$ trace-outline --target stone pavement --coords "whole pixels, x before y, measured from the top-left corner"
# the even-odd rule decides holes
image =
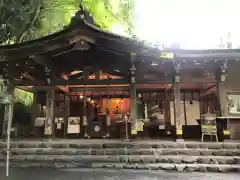
[[[10,177],[5,177],[5,169],[0,167],[0,174],[1,180],[24,180],[28,179],[32,180],[31,176],[34,177],[34,180],[239,180],[239,174],[235,173],[222,174],[218,173],[201,173],[197,172],[193,173],[166,172],[160,171],[153,171],[145,170],[147,171],[137,170],[139,171],[131,170],[112,170],[100,169],[96,170],[90,169],[63,169],[41,168],[10,168]]]
[[[240,142],[226,142],[222,143],[210,142],[175,142],[155,140],[137,140],[130,142],[126,142],[119,140],[71,140],[67,139],[63,140],[13,140],[11,144],[11,166],[16,167],[41,167],[70,168],[114,169],[155,170],[187,171],[216,172],[240,172]],[[6,147],[6,142],[0,142],[1,153],[0,158],[0,165],[4,166]]]

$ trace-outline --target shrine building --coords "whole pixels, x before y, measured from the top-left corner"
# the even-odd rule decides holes
[[[211,113],[217,115],[217,121],[222,122],[222,135],[232,139],[240,139],[240,87],[238,76],[240,67],[240,50],[236,49],[206,50],[189,50],[173,49],[161,50],[145,46],[137,42],[121,36],[104,31],[90,23],[81,17],[75,17],[71,24],[61,31],[39,39],[20,44],[0,46],[0,72],[8,87],[8,93],[12,93],[13,88],[17,87],[25,90],[34,93],[34,100],[31,113],[31,128],[32,136],[41,137],[45,136],[62,137],[72,136],[82,138],[118,138],[135,137],[186,139],[199,139],[201,135],[201,129],[198,121],[202,114]]]

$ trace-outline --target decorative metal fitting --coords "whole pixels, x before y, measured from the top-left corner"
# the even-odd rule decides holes
[[[180,76],[175,76],[175,82],[179,83],[180,81]]]
[[[136,83],[136,79],[133,75],[133,77],[131,77],[131,83]]]
[[[224,74],[223,73],[220,77],[220,81],[223,82],[227,81],[226,80],[226,75]]]
[[[46,74],[50,73],[50,68],[46,67],[44,69]]]
[[[227,69],[227,65],[228,61],[226,60],[223,64],[223,68],[226,69]]]
[[[135,69],[134,63],[130,69],[131,73],[131,75],[135,75],[136,67]]]
[[[75,45],[75,49],[78,50],[82,51],[86,51],[90,49],[90,47],[89,43],[82,39],[77,43]]]
[[[227,65],[228,61],[226,60],[221,66],[221,73],[226,73],[227,67],[228,63]]]
[[[180,71],[181,68],[180,63],[176,63],[174,67],[175,71]]]

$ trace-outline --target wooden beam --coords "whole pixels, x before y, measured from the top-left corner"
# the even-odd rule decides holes
[[[127,79],[106,79],[98,80],[98,81],[94,79],[92,80],[88,79],[86,80],[82,79],[68,80],[55,79],[57,80],[53,80],[53,83],[50,85],[60,85],[58,86],[65,85],[107,85],[114,84],[112,85],[125,84],[129,84],[129,80]],[[160,78],[157,80],[146,80],[148,79],[140,80],[136,80],[137,84],[171,84],[172,80],[171,78]],[[46,86],[47,84],[43,81],[28,81],[20,80],[16,80],[14,81],[15,85],[24,86]],[[181,84],[196,85],[202,85],[207,82],[203,81],[203,79],[192,79],[190,80],[183,80],[182,79]],[[212,81],[210,82],[210,81],[206,83],[214,83],[216,83]]]
[[[29,92],[34,93],[34,89],[31,87],[21,86],[17,86],[16,88]]]
[[[157,79],[151,80],[153,79],[138,79],[135,81],[139,84],[171,84],[172,82],[172,77],[170,76],[166,77],[160,77]],[[182,78],[181,80],[181,84],[186,84],[199,85],[205,83],[215,83],[215,80],[207,80],[203,78],[195,78],[190,77],[186,78]]]
[[[52,79],[59,79],[59,76],[58,71],[56,67],[56,63],[55,65],[51,59],[46,59],[46,57],[38,55],[33,55],[29,57],[31,59],[36,63],[44,67],[48,67],[50,70],[50,74],[51,72]]]
[[[216,84],[215,84],[213,85],[212,85],[205,89],[201,91],[200,96],[205,96],[209,94],[217,92],[216,91],[216,87],[217,89]]]
[[[37,55],[32,55],[28,57],[35,62],[35,63],[40,65],[50,67],[48,68],[53,68],[54,66],[51,60],[47,59],[43,56]]]
[[[57,86],[55,87],[63,91],[64,92],[69,92],[69,91],[68,87],[62,86]]]
[[[29,75],[28,73],[25,73],[21,75],[27,79],[34,81],[35,80],[33,76]]]
[[[23,76],[28,79],[32,81],[36,81],[34,80],[36,79],[27,73],[24,73]],[[62,86],[57,86],[55,87],[63,91],[64,92],[69,92],[68,87]]]
[[[53,83],[49,85],[48,85],[43,81],[28,81],[16,80],[13,82],[15,85],[24,86],[44,86],[61,85],[101,85],[118,84],[127,84],[129,83],[128,80],[122,79],[102,80],[97,81],[95,80],[82,80],[79,79],[75,80],[59,80],[53,81]]]
[[[106,93],[108,92],[104,93],[106,94],[92,94],[92,92],[88,92],[90,91],[86,92],[86,96],[91,96],[93,98],[99,98],[99,97],[101,98],[108,95],[112,98],[129,98],[130,95],[128,91],[122,91],[122,94],[113,94],[115,93],[111,94],[107,94],[111,92]],[[83,95],[83,92],[72,92],[68,94],[71,96],[79,96]]]
[[[55,71],[54,65],[52,61],[48,59],[48,61],[45,57],[38,55],[34,55],[29,57],[36,63],[40,65],[49,67],[51,70],[51,72],[55,78],[57,76],[56,69]],[[64,92],[69,92],[69,91],[68,87],[62,86],[57,86],[55,87],[63,91]],[[31,80],[33,80],[32,78]]]
[[[111,91],[127,91],[129,90],[129,86],[123,86],[121,87],[108,87],[108,90]],[[99,92],[103,91],[104,92],[106,91],[106,87],[90,87],[92,88],[87,87],[87,90],[93,92]],[[80,88],[82,87],[72,87],[74,88],[69,88],[69,92],[84,92],[84,87]]]

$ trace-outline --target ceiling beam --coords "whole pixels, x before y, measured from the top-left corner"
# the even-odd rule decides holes
[[[58,68],[56,68],[56,64],[54,63],[53,62],[50,58],[47,58],[43,56],[39,55],[32,55],[28,57],[35,62],[35,63],[40,65],[44,67],[46,67],[50,69],[50,74],[51,72],[52,79],[59,79]]]
[[[44,82],[38,81],[28,81],[16,80],[13,82],[15,85],[24,86],[45,86],[60,85],[102,85],[119,84],[129,84],[129,81],[124,79],[120,79],[102,80],[97,81],[95,80],[83,80],[77,79],[75,80],[59,80],[53,81],[53,83],[49,85],[48,85]]]
[[[55,78],[57,76],[56,69],[55,67],[54,69],[54,65],[52,61],[48,59],[45,58],[45,57],[38,55],[34,55],[29,57],[36,63],[45,67],[45,66],[50,68],[52,74]],[[68,92],[69,91],[68,87],[62,86],[56,86],[56,87],[64,92]]]
[[[111,85],[125,84],[129,84],[129,80],[127,79],[104,79],[100,80],[92,79],[93,80],[88,79],[84,80],[85,79],[66,80],[60,79],[55,79],[57,80],[53,80],[51,85],[60,85],[58,86],[67,85],[108,85],[113,84]],[[172,78],[168,76],[166,77],[160,77],[157,79],[138,79],[137,78],[136,83],[141,84],[172,84]],[[189,77],[187,78],[181,79],[181,84],[194,84],[198,85],[206,83],[215,83],[215,80],[206,80],[203,78],[193,78]],[[20,80],[16,80],[13,82],[17,85],[22,86],[46,86],[47,84],[43,81],[28,81]]]
[[[120,87],[107,87],[109,88],[105,87],[90,87],[92,88],[87,87],[87,91],[95,92],[99,92],[104,91],[102,92],[109,91],[129,91],[130,87],[128,86],[124,86]],[[69,88],[69,92],[82,92],[86,91],[84,89],[84,87],[72,87],[74,88]]]
[[[48,68],[53,68],[54,64],[50,61],[52,60],[47,59],[43,56],[37,55],[32,55],[28,57],[35,62],[35,63],[40,65],[50,67]]]

